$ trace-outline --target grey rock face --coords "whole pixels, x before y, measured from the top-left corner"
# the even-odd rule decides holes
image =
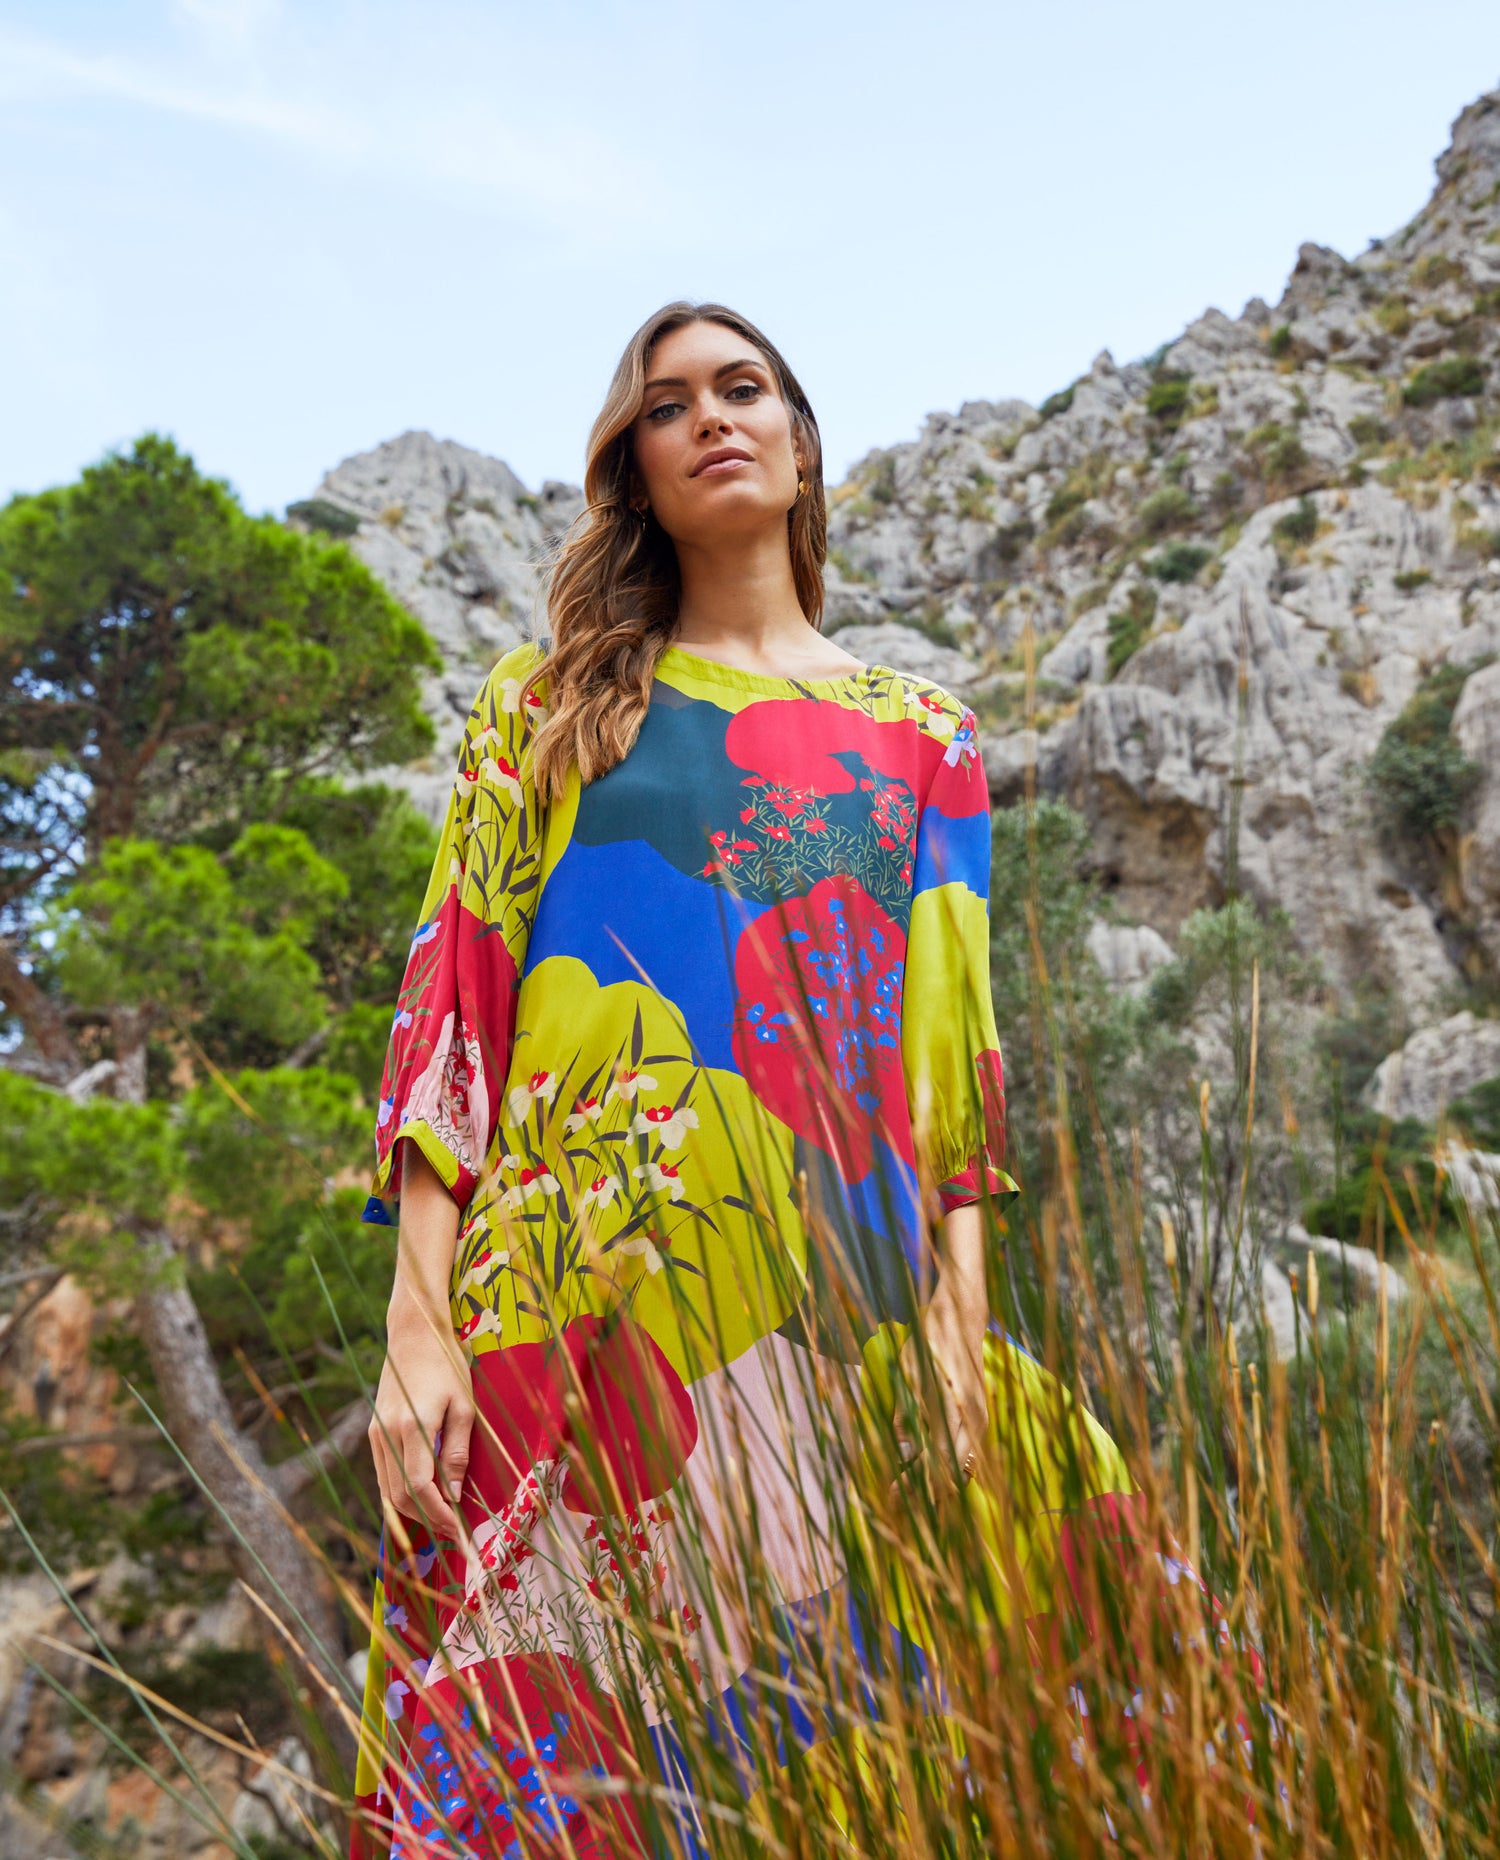
[[[978,674],[973,660],[961,652],[933,641],[914,628],[893,622],[848,626],[838,630],[838,645],[866,664],[881,666],[933,682],[960,696],[967,696]]]
[[[1486,940],[1490,960],[1500,967],[1500,663],[1492,664],[1470,675],[1453,717],[1453,734],[1480,771],[1480,785],[1472,808],[1472,830],[1460,841],[1460,880],[1464,898]]]
[[[327,474],[303,511],[327,505],[357,521],[349,546],[426,627],[444,656],[444,670],[429,682],[425,704],[438,732],[431,763],[401,772],[401,779],[432,818],[439,819],[446,804],[459,737],[479,683],[498,657],[537,633],[540,574],[544,561],[583,506],[577,488],[550,481],[532,495],[505,463],[427,433],[410,432],[343,463]]]
[[[1033,413],[1016,403],[968,402],[958,415],[930,417],[918,439],[870,456],[832,496],[830,522],[840,609],[863,622],[915,613],[947,623],[981,673],[1018,672],[1028,629],[1036,663],[1035,730],[998,679],[969,682],[996,801],[1019,798],[1029,762],[1040,790],[1067,796],[1090,820],[1095,859],[1122,908],[1170,939],[1189,910],[1219,901],[1229,880],[1232,802],[1239,791],[1237,878],[1262,908],[1282,908],[1337,988],[1378,981],[1420,1019],[1462,979],[1444,905],[1409,848],[1393,843],[1374,811],[1366,771],[1386,729],[1443,661],[1475,667],[1500,641],[1500,383],[1500,94],[1480,99],[1458,118],[1431,203],[1398,235],[1355,260],[1306,244],[1276,309],[1252,302],[1237,319],[1210,308],[1149,364],[1120,365],[1105,351],[1070,389]],[[1487,774],[1464,839],[1464,897],[1481,944],[1500,962],[1500,771],[1500,675],[1478,670],[1454,727]]]
[[[1500,966],[1500,667],[1500,629],[1500,92],[1461,113],[1429,203],[1402,231],[1355,259],[1304,244],[1279,304],[1206,311],[1149,362],[1120,364],[1105,350],[1074,384],[1036,410],[1017,400],[976,399],[929,417],[917,439],[869,454],[830,495],[826,624],[855,655],[934,679],[974,704],[994,800],[1014,802],[1027,786],[1069,798],[1089,819],[1095,860],[1123,912],[1170,940],[1189,911],[1222,899],[1232,872],[1261,908],[1282,910],[1338,990],[1373,981],[1391,990],[1415,1020],[1437,1016],[1475,945]],[[434,810],[442,805],[453,744],[477,682],[496,655],[536,630],[540,564],[581,505],[575,489],[549,484],[533,496],[502,463],[424,434],[408,434],[330,472],[316,495],[358,522],[352,546],[432,630],[448,663],[429,695],[441,739],[430,769],[407,777]],[[1381,738],[1428,675],[1446,662],[1472,672],[1453,727],[1484,773],[1458,837],[1464,937],[1421,860],[1380,825],[1367,774]]]
[[[1372,1105],[1383,1117],[1416,1119],[1432,1125],[1447,1104],[1474,1086],[1500,1074],[1500,1021],[1480,1020],[1466,1010],[1414,1034],[1401,1049],[1387,1057],[1376,1070],[1368,1091]]]
[[[1144,987],[1156,970],[1173,959],[1173,949],[1160,934],[1147,925],[1130,925],[1101,921],[1091,925],[1087,939],[1087,946],[1105,979],[1114,988],[1136,991]]]

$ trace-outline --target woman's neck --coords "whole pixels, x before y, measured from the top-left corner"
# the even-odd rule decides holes
[[[776,531],[742,538],[716,539],[712,546],[677,543],[682,592],[675,640],[688,649],[743,664],[775,661],[779,655],[805,656],[816,633],[807,620],[798,600],[783,526]]]

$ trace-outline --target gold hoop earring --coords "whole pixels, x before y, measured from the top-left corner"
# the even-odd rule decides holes
[[[810,488],[808,482],[804,479],[799,477],[798,484],[798,494],[799,498],[807,494]]]

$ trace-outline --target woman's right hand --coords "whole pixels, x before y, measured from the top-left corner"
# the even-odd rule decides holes
[[[459,1212],[445,1185],[415,1143],[407,1141],[402,1154],[401,1217],[397,1267],[387,1319],[387,1351],[368,1434],[381,1494],[387,1511],[424,1524],[438,1536],[455,1541],[463,1534],[456,1507],[467,1468],[475,1413],[469,1367],[454,1334],[449,1313],[448,1290],[458,1228]]]
[[[466,1471],[475,1414],[470,1374],[451,1332],[437,1336],[427,1312],[417,1309],[399,1312],[393,1297],[386,1358],[379,1381],[369,1437],[382,1498],[387,1507],[412,1520],[423,1522],[436,1536],[457,1541],[462,1533],[456,1509]]]

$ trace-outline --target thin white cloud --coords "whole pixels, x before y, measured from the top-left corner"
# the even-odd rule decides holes
[[[590,126],[554,120],[545,133],[523,132],[503,117],[493,89],[478,81],[464,90],[456,73],[453,92],[435,106],[430,91],[413,101],[383,70],[365,74],[351,101],[341,97],[325,60],[288,40],[270,49],[282,52],[278,69],[261,59],[236,61],[233,76],[224,77],[222,60],[151,64],[113,52],[79,52],[52,41],[0,30],[0,102],[56,107],[86,99],[103,99],[229,131],[255,134],[323,160],[391,182],[438,183],[488,196],[519,221],[543,223],[560,236],[609,242],[638,221],[646,193],[639,164],[631,164]],[[192,10],[231,32],[250,29],[269,9],[257,0],[178,0],[179,10]],[[294,82],[289,66],[300,65]]]
[[[282,12],[281,0],[172,0],[171,13],[184,23],[212,38],[236,47],[244,47],[262,34],[266,28],[278,20]]]
[[[158,112],[256,132],[295,143],[318,152],[333,154],[348,148],[350,127],[328,111],[297,109],[282,99],[242,90],[236,92],[164,76],[114,54],[81,55],[58,45],[0,31],[0,98],[8,102],[53,105],[84,97],[106,98]]]

